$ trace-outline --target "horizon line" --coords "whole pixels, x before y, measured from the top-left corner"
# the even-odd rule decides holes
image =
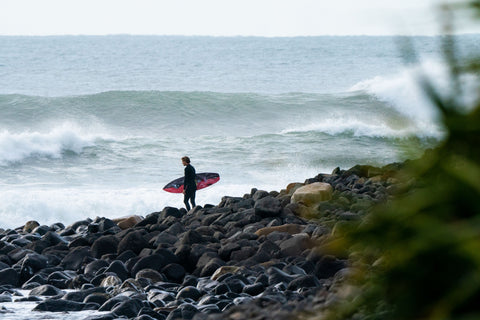
[[[156,34],[116,33],[94,34],[67,34],[0,34],[1,37],[66,37],[70,36],[75,37],[97,37],[120,36],[137,36],[144,37],[149,36],[156,37],[154,36],[163,37],[200,37],[223,38],[292,38],[325,37],[428,37],[451,36],[480,35],[480,32],[461,32],[457,33],[453,32],[454,33],[446,33],[426,34],[428,33],[420,34],[364,34],[329,34],[307,35],[228,35],[220,35],[198,34]]]

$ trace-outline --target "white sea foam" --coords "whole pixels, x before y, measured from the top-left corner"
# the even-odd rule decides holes
[[[120,187],[83,185],[59,187],[50,185],[9,186],[4,189],[0,184],[0,228],[14,228],[19,227],[29,220],[37,220],[40,224],[49,225],[58,222],[68,225],[74,222],[88,218],[105,217],[112,219],[132,215],[145,216],[150,213],[159,211],[168,206],[180,208],[184,207],[182,194],[173,194],[161,190],[164,184],[160,182],[156,184],[150,183],[143,186],[136,185]],[[198,191],[196,195],[196,204],[203,206],[207,204],[218,205],[224,195],[239,197],[250,192],[252,187],[268,191],[284,189],[289,182],[300,180],[315,176],[319,171],[311,168],[304,168],[293,167],[280,174],[272,171],[259,172],[255,170],[243,172],[245,176],[256,176],[257,180],[240,179],[232,172],[225,174],[217,184]]]
[[[0,165],[4,165],[8,163],[19,162],[27,158],[36,156],[50,158],[60,158],[64,152],[69,151],[78,154],[86,147],[94,145],[96,139],[101,137],[101,135],[90,133],[73,123],[65,122],[45,132],[35,131],[26,131],[17,133],[6,130],[0,133]]]
[[[445,98],[449,97],[453,97],[458,101],[460,105],[470,105],[479,100],[478,85],[478,77],[473,75],[466,75],[459,79],[465,91],[459,96],[457,92],[452,92],[453,87],[449,74],[448,66],[444,62],[437,60],[424,60],[420,64],[404,68],[401,72],[392,75],[378,76],[360,82],[351,87],[349,91],[364,91],[385,102],[397,111],[418,123],[419,127],[423,127],[425,123],[429,123],[436,122],[438,117],[438,111],[422,87],[421,79],[426,79],[436,89],[438,94]]]
[[[442,64],[432,61],[428,61],[421,65],[414,66],[403,69],[400,73],[384,76],[379,76],[359,82],[350,88],[350,91],[356,91],[360,90],[365,91],[380,100],[386,102],[393,108],[413,120],[429,121],[433,121],[436,116],[435,110],[421,88],[418,77],[422,73],[426,72],[428,77],[434,79],[438,84],[439,79],[446,79],[446,70]]]
[[[432,122],[426,121],[422,121],[418,119],[414,122],[403,121],[404,123],[400,125],[397,123],[389,123],[375,119],[361,119],[352,115],[345,115],[341,118],[327,118],[297,127],[284,129],[279,133],[286,134],[300,132],[307,132],[312,131],[321,132],[333,136],[343,134],[351,134],[356,137],[386,138],[403,138],[411,136],[416,136],[421,138],[432,137],[438,138],[442,135],[439,127]]]

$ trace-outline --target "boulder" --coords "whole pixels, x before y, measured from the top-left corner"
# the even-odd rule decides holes
[[[155,270],[148,268],[146,268],[141,270],[136,273],[136,280],[142,278],[151,280],[154,283],[164,281],[164,278],[161,273]]]
[[[307,249],[312,248],[314,244],[309,235],[305,233],[299,233],[284,241],[280,245],[281,252],[283,256],[297,256]]]
[[[315,276],[311,275],[305,275],[296,278],[290,282],[287,288],[289,290],[295,291],[296,290],[304,288],[313,287],[317,287],[321,286],[319,281]]]
[[[63,237],[59,236],[56,232],[50,231],[49,231],[44,235],[42,236],[42,240],[46,242],[49,245],[47,246],[52,246],[56,245],[60,243],[68,243]]]
[[[108,236],[103,236],[94,241],[91,247],[91,251],[93,256],[98,259],[99,257],[100,259],[102,255],[112,253],[117,253],[117,249],[119,241],[118,240],[115,236],[111,235],[106,235]]]
[[[19,282],[20,276],[16,270],[12,268],[7,268],[0,271],[0,285],[11,285],[15,287],[19,285]]]
[[[255,210],[255,214],[256,214],[262,217],[274,217],[280,215],[282,209],[280,201],[278,199],[271,196],[267,196],[263,198],[262,198],[255,202],[254,208]]]
[[[84,269],[84,274],[89,276],[93,276],[100,269],[108,267],[109,263],[104,260],[96,260],[87,264]]]
[[[79,302],[63,300],[59,299],[50,299],[42,302],[37,305],[32,311],[39,311],[60,312],[77,311],[90,310],[94,310],[98,309],[99,304],[93,304],[91,303],[87,304]]]
[[[222,266],[215,271],[210,278],[212,280],[216,280],[221,276],[225,274],[230,273],[234,274],[240,270],[241,268],[237,266]]]
[[[102,280],[100,284],[100,287],[114,287],[119,285],[123,283],[122,282],[120,278],[118,276],[114,275],[109,275]]]
[[[120,303],[111,310],[113,314],[114,314],[118,317],[125,316],[128,318],[132,318],[136,317],[143,305],[142,301],[138,299],[130,299]]]
[[[291,202],[286,208],[294,213],[299,216],[304,217],[309,217],[314,214],[317,213],[319,204],[332,199],[333,189],[331,185],[327,183],[321,182],[314,182],[316,183],[309,184],[299,188],[294,192],[291,198]]]
[[[189,298],[195,301],[197,301],[202,295],[202,293],[196,288],[192,286],[187,286],[179,291],[176,297],[176,300]]]
[[[140,216],[136,215],[132,215],[132,216],[121,218],[111,220],[113,221],[123,230],[131,228],[144,219]]]
[[[305,186],[305,184],[303,183],[291,183],[287,185],[286,189],[286,193],[289,195],[293,195],[294,192],[301,187]]]
[[[27,266],[32,268],[35,271],[43,269],[47,267],[48,261],[47,257],[44,256],[36,253],[31,253],[26,255],[24,259],[22,264],[22,268]]]
[[[160,214],[158,221],[159,222],[163,221],[164,220],[169,217],[180,218],[184,215],[182,213],[179,209],[172,207],[165,207]]]
[[[321,182],[317,182],[298,188],[293,194],[291,200],[294,203],[300,203],[304,205],[309,207],[313,207],[317,205],[317,204],[321,202],[330,200],[332,197],[333,188],[330,184]]]
[[[286,225],[282,225],[269,227],[262,228],[256,231],[255,234],[259,236],[265,235],[265,236],[275,231],[280,232],[291,234],[291,235],[299,233],[303,231],[305,227],[304,225],[292,224],[284,224]]]
[[[138,231],[133,231],[124,236],[120,242],[119,243],[117,249],[118,254],[120,254],[125,251],[130,250],[134,252],[135,254],[139,254],[144,248],[148,248],[149,244],[147,240],[143,236],[145,232],[140,230]]]
[[[171,263],[166,266],[162,269],[162,273],[166,276],[168,280],[170,280],[174,282],[181,282],[185,276],[186,272],[185,268],[181,265],[176,263]]]
[[[86,296],[83,301],[83,303],[96,303],[100,305],[103,305],[109,298],[109,294],[106,293],[96,292]]]
[[[69,253],[63,258],[61,262],[61,266],[65,269],[72,270],[79,270],[83,264],[85,258],[91,257],[91,253],[90,248],[85,246],[86,247],[76,247],[69,251]]]
[[[29,294],[31,296],[55,296],[60,295],[64,293],[63,291],[53,286],[53,285],[46,284],[37,287],[31,290]]]
[[[31,233],[35,228],[39,226],[39,223],[36,221],[30,221],[26,222],[23,228],[23,232],[27,233]]]
[[[105,271],[105,273],[114,273],[123,281],[124,281],[129,277],[129,273],[125,265],[122,261],[116,260],[109,265]]]
[[[165,266],[165,262],[162,256],[157,254],[152,255],[144,257],[138,260],[133,267],[131,271],[132,276],[135,276],[140,270],[145,269],[152,269],[160,272],[163,267]]]

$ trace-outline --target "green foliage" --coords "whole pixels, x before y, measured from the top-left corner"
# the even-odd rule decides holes
[[[452,95],[439,94],[427,79],[420,80],[425,92],[437,107],[448,134],[440,146],[426,153],[422,159],[411,162],[401,175],[403,179],[416,181],[416,187],[388,204],[374,209],[365,220],[345,233],[340,239],[351,254],[354,274],[350,282],[358,289],[329,316],[334,319],[347,319],[351,318],[401,320],[429,319],[433,320],[460,319],[480,319],[480,105],[463,106],[458,98],[463,94],[460,78],[466,73],[480,74],[479,61],[456,61],[453,38],[447,37],[445,48],[446,61],[450,64]],[[480,1],[469,1],[470,8],[480,8]]]

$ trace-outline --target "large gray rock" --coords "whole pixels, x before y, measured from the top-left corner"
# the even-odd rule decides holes
[[[256,214],[262,217],[274,217],[280,215],[282,210],[281,204],[279,200],[278,199],[271,196],[267,196],[263,198],[262,198],[255,202],[254,208],[255,210],[255,214]]]
[[[111,235],[106,235],[108,236],[103,236],[94,241],[91,247],[91,251],[93,256],[98,259],[99,257],[100,259],[103,254],[117,253],[117,249],[119,242],[117,238],[115,236]]]
[[[7,268],[7,269],[0,270],[0,285],[11,285],[15,287],[19,286],[19,280],[20,278],[18,273],[15,269],[11,268]]]

